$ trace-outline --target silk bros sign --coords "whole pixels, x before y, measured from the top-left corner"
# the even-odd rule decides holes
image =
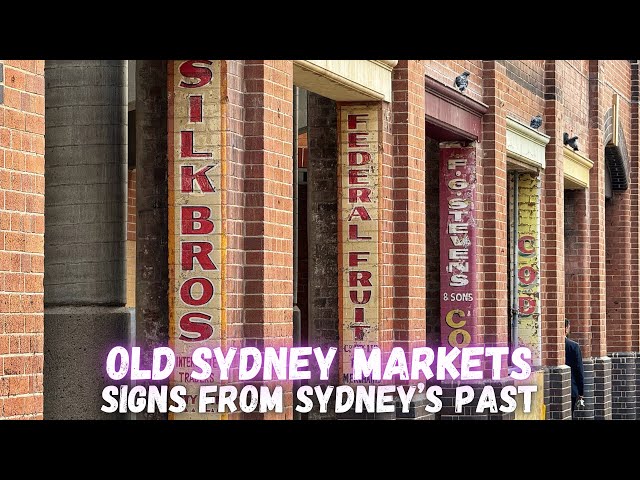
[[[340,149],[338,170],[340,206],[339,211],[339,301],[341,344],[341,383],[353,383],[353,349],[360,346],[367,352],[378,346],[380,311],[380,284],[379,261],[380,246],[379,219],[380,159],[379,150],[379,105],[343,104],[339,110]],[[369,379],[362,379],[355,382],[369,383]]]
[[[203,345],[220,345],[224,338],[225,325],[223,289],[225,240],[223,231],[224,175],[222,108],[221,95],[221,61],[205,60],[169,61],[168,73],[169,191],[169,207],[170,343],[176,354],[176,367],[172,375],[172,383],[185,385],[187,389],[187,407],[184,415],[193,411],[200,383],[213,383],[218,379],[215,370],[209,379],[197,380],[191,377],[192,368],[191,359],[193,350]],[[203,418],[201,414],[193,418]]]

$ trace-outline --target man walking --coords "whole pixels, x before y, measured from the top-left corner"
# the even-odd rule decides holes
[[[571,368],[571,401],[572,415],[574,411],[577,403],[579,400],[583,407],[584,381],[584,372],[581,349],[578,343],[568,338],[570,330],[570,323],[568,319],[565,319],[565,364]]]

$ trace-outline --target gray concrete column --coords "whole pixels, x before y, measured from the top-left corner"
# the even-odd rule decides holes
[[[129,315],[124,306],[126,302],[126,268],[127,138],[127,60],[51,61],[45,62],[45,265],[44,288],[45,319],[44,356],[44,419],[78,419],[119,418],[116,414],[106,415],[99,410],[103,402],[101,395],[104,385],[112,383],[106,376],[105,359],[112,346],[128,344]]]
[[[325,349],[331,346],[338,347],[339,338],[338,319],[338,234],[337,230],[338,212],[337,162],[338,158],[337,117],[336,103],[332,100],[309,91],[308,100],[308,142],[309,146],[307,215],[308,221],[309,309],[309,334],[308,345]],[[318,413],[315,409],[309,413],[309,419],[336,417],[330,407],[327,414]],[[331,370],[328,384],[339,385],[338,368]],[[319,378],[314,373],[311,378]]]
[[[136,345],[142,348],[142,363],[151,366],[153,347],[168,345],[169,326],[168,301],[168,161],[167,138],[167,60],[137,60],[136,65],[136,214]],[[139,413],[136,419],[167,419],[167,413]]]

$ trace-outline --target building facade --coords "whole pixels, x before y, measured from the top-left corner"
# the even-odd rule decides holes
[[[476,414],[472,404],[457,414],[450,396],[457,383],[444,383],[443,410],[428,415],[418,394],[411,412],[357,416],[384,419],[527,418],[572,419],[570,373],[564,357],[564,321],[571,319],[571,337],[581,345],[585,370],[585,408],[575,412],[573,419],[636,419],[640,404],[636,394],[640,359],[638,220],[638,61],[565,60],[358,60],[0,61],[0,220],[0,418],[118,418],[101,412],[105,354],[115,344],[141,345],[145,363],[153,346],[172,345],[179,358],[170,383],[186,385],[189,397],[200,383],[190,377],[189,351],[199,345],[337,347],[339,365],[325,383],[351,384],[352,348],[408,349],[420,346],[526,346],[532,351],[532,381],[539,386],[531,413]],[[297,382],[284,382],[286,410],[281,414],[231,414],[222,418],[332,418],[315,410],[301,417],[293,408]],[[220,418],[220,414],[194,415],[188,411],[168,418]],[[498,385],[511,384],[506,361]],[[135,418],[167,418],[157,414],[137,414]]]

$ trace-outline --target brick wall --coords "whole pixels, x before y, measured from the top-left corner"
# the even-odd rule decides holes
[[[43,330],[44,207],[44,60],[2,61],[3,71],[3,99],[0,103],[0,418],[42,419],[43,410]]]
[[[600,85],[602,78],[603,61],[591,60],[589,64],[589,144],[588,151],[590,160],[594,162],[594,166],[590,170],[589,205],[590,213],[590,236],[591,240],[589,253],[590,265],[590,295],[591,329],[592,339],[591,344],[593,357],[601,357],[607,354],[606,341],[606,290],[605,245],[602,240],[605,236],[605,214],[604,210],[605,174],[603,132],[602,133],[605,106],[609,101],[605,101]],[[606,370],[597,368],[593,371],[596,376],[601,372],[610,373],[610,363],[609,366]],[[596,419],[598,410],[596,407]]]
[[[245,111],[244,137],[245,141],[244,186],[245,190],[244,233],[245,256],[244,267],[245,288],[244,311],[244,336],[247,343],[259,346],[291,346],[292,330],[292,303],[293,201],[292,156],[293,134],[292,116],[293,102],[293,62],[281,60],[275,61],[253,60],[245,62],[244,69],[245,93],[244,97]],[[270,413],[267,418],[292,418],[292,401],[291,382],[285,382],[285,396],[286,412],[281,415]]]
[[[587,358],[591,356],[591,318],[589,314],[590,306],[589,277],[589,220],[588,195],[586,190],[566,190],[564,206],[564,252],[565,274],[565,315],[571,322],[570,337],[581,346],[583,357]]]
[[[421,61],[401,60],[393,72],[393,100],[392,104],[393,126],[393,203],[394,252],[393,259],[394,269],[393,314],[394,344],[405,349],[424,344],[426,336],[425,311],[425,198],[425,160],[424,120],[425,110],[424,67]]]
[[[489,109],[483,118],[481,148],[477,153],[478,163],[478,198],[480,209],[478,222],[481,226],[478,237],[479,253],[478,267],[480,284],[479,290],[480,304],[478,324],[483,333],[481,337],[485,343],[495,345],[507,345],[508,338],[507,247],[507,198],[506,157],[506,125],[504,96],[506,92],[506,68],[496,61],[483,61],[483,82],[484,91],[483,102],[488,105]]]
[[[225,159],[227,163],[226,172],[226,198],[227,204],[225,222],[227,251],[226,256],[226,313],[227,329],[226,333],[227,347],[243,347],[244,327],[243,315],[245,284],[245,263],[244,214],[245,210],[244,185],[245,114],[244,109],[244,61],[236,60],[225,61],[226,86],[227,96],[225,126],[226,134]],[[260,267],[249,265],[247,272],[255,276],[260,273]],[[252,120],[249,115],[246,120]]]
[[[640,289],[634,287],[640,285],[640,246],[636,241],[631,246],[631,269],[630,276],[632,297],[630,302],[632,322],[631,326],[632,332],[632,350],[636,352],[640,351]],[[628,140],[629,152],[632,159],[637,159],[640,153],[638,144],[640,132],[639,111],[638,107],[640,84],[638,61],[634,61],[631,65],[631,79],[630,130],[628,134]],[[631,214],[631,223],[630,228],[631,238],[639,238],[640,232],[639,200],[640,190],[640,180],[638,164],[637,160],[630,163],[630,182],[631,212],[636,212]]]
[[[630,274],[638,270],[631,267],[632,252],[628,240],[631,236],[631,188],[624,191],[613,191],[613,198],[605,203],[606,271],[607,345],[608,352],[630,352],[632,345],[632,305],[637,310],[638,301],[637,292],[637,282],[634,290],[635,294],[632,301]],[[618,93],[620,109],[619,119],[626,139],[632,140],[630,111],[631,81],[630,65],[628,61],[605,61],[603,65],[602,84],[604,108],[605,113],[611,109],[613,92]],[[637,244],[633,255],[637,256]],[[605,133],[604,143],[608,140]],[[637,162],[630,161],[630,166]]]
[[[465,94],[477,101],[482,101],[483,93],[483,64],[482,60],[423,60],[426,75],[448,86],[453,86],[456,77],[466,70],[472,74],[469,77],[469,84],[465,92]]]

